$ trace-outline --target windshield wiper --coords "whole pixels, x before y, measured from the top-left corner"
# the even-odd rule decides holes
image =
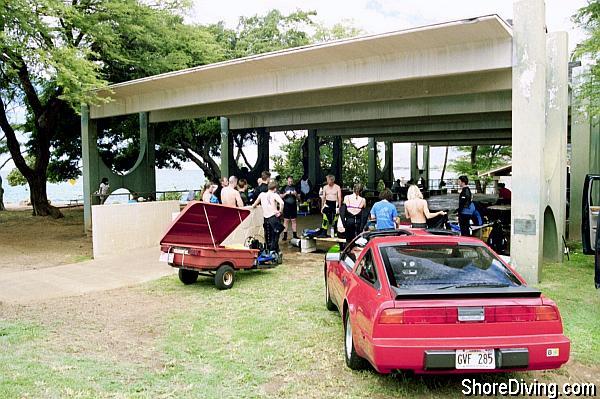
[[[511,285],[504,283],[495,283],[475,282],[471,282],[473,283],[458,284],[454,285],[450,285],[438,288],[438,289],[459,288],[485,287],[490,288],[503,288],[508,287]]]

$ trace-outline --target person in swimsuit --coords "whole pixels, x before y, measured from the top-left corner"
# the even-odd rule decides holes
[[[362,214],[366,206],[366,199],[361,196],[362,188],[361,184],[358,183],[354,185],[353,193],[345,196],[343,202],[346,206],[345,220],[344,222],[346,238],[346,246],[362,231],[363,227],[362,220],[364,219]]]
[[[413,228],[427,228],[427,219],[431,219],[437,216],[446,214],[442,211],[430,213],[427,201],[423,197],[421,192],[416,185],[411,185],[408,190],[407,196],[408,200],[404,203],[405,215],[411,222]]]
[[[276,193],[277,188],[277,184],[275,181],[271,181],[268,185],[268,191],[260,194],[252,206],[255,208],[259,205],[261,205],[263,210],[264,223],[263,225],[265,238],[266,250],[271,251],[280,252],[279,243],[280,224],[279,219],[284,203],[279,194]]]
[[[333,225],[335,230],[336,228],[334,221],[335,217],[342,202],[342,192],[340,186],[335,183],[335,176],[331,175],[326,176],[327,184],[322,188],[321,207],[321,212],[325,217],[327,221],[327,225],[323,227],[328,228]]]
[[[284,227],[283,236],[283,241],[287,240],[288,236],[287,232],[288,226],[291,222],[293,238],[298,238],[297,233],[297,223],[298,203],[299,195],[294,184],[293,176],[287,176],[287,184],[282,191],[281,196],[284,201],[283,214],[283,223]]]
[[[202,191],[201,199],[203,202],[210,203],[218,203],[218,199],[217,198],[214,194],[214,190],[216,189],[216,185],[212,182],[210,181],[206,181],[203,192]]]

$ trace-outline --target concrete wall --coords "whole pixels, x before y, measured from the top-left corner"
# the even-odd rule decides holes
[[[95,258],[113,254],[125,253],[134,248],[149,248],[158,245],[166,229],[171,222],[172,214],[180,210],[178,201],[161,201],[157,202],[150,202],[130,204],[98,205],[92,207],[92,228],[93,254]]]

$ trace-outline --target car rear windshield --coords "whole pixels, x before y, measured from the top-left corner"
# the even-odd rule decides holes
[[[517,277],[506,267],[485,246],[469,245],[405,245],[403,246],[384,246],[380,249],[391,284],[399,288],[420,289],[426,290],[450,288],[477,287],[513,287],[522,285]]]

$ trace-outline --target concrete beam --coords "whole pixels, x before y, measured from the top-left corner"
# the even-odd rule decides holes
[[[511,91],[501,91],[500,92],[472,94],[456,96],[448,96],[356,104],[298,109],[293,112],[287,111],[280,111],[230,116],[230,125],[231,129],[244,129],[260,127],[266,127],[272,130],[280,129],[285,130],[313,128],[317,124],[339,123],[346,123],[356,121],[381,120],[397,118],[407,118],[479,113],[500,112],[511,112]]]
[[[345,104],[403,99],[468,94],[511,90],[511,72],[509,68],[501,70],[485,71],[459,75],[434,77],[425,79],[415,79],[389,82],[389,81],[367,85],[356,86],[298,92],[287,94],[249,98],[242,100],[196,105],[184,107],[156,110],[150,113],[151,123],[189,119],[219,115],[232,115],[283,110],[293,110],[306,107],[340,105]]]
[[[306,48],[293,49],[277,54],[269,54],[181,71],[111,86],[109,91],[99,93],[114,98],[112,102],[92,107],[91,118],[99,118],[143,112],[245,100],[255,98],[353,86],[363,86],[385,82],[474,73],[511,68],[512,60],[510,29],[494,15],[467,22],[459,21],[444,34],[441,26],[424,28],[419,32],[400,32],[360,39],[346,43],[339,42]]]
[[[388,135],[393,136],[400,135],[404,133],[423,133],[438,132],[442,131],[447,132],[464,132],[474,130],[479,131],[492,130],[511,129],[511,122],[509,118],[508,120],[491,120],[467,122],[416,124],[412,124],[392,126],[370,127],[346,128],[328,128],[320,129],[318,133],[320,137],[327,136],[364,137],[376,136],[383,137]]]
[[[544,179],[544,162],[543,151],[545,142],[546,62],[545,0],[519,0],[514,3],[513,39],[514,55],[512,101],[512,166],[511,253],[511,262],[528,283],[535,284],[539,283],[542,260],[543,216],[542,202]]]

